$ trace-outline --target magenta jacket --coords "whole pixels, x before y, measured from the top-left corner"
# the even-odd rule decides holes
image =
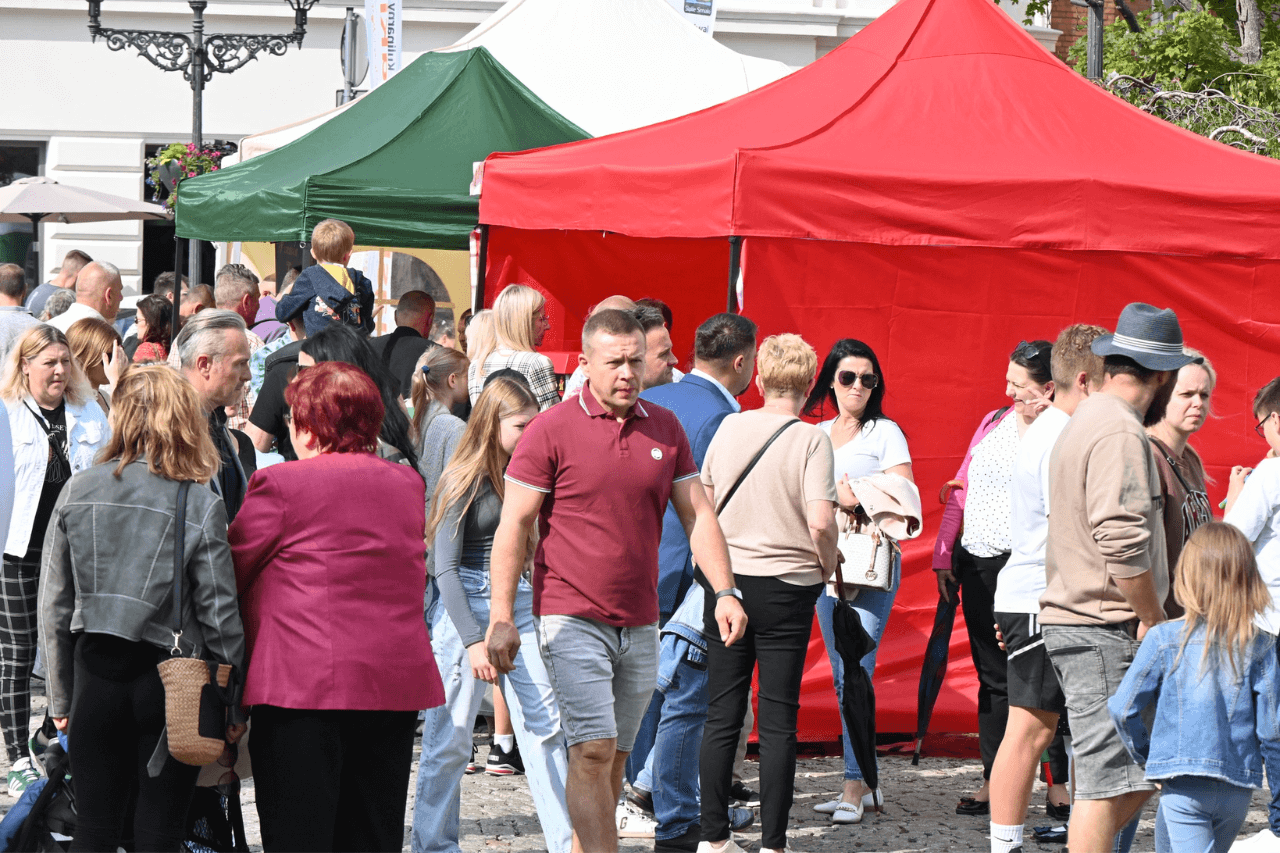
[[[425,486],[413,468],[388,462],[368,453],[340,453],[277,465],[254,472],[242,507],[229,531],[249,658],[243,704],[267,704],[284,708],[412,711],[442,705],[443,690],[423,616],[426,571],[424,562]]]
[[[980,441],[1013,411],[1013,407],[1005,407],[1003,413],[1000,408],[986,414],[972,438],[962,463],[954,479],[965,485],[950,492],[944,510],[933,553],[932,566],[934,571],[951,570],[953,553],[962,531],[964,510],[967,493],[967,474],[974,449]]]

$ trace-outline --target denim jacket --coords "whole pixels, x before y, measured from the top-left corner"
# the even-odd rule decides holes
[[[661,628],[661,636],[658,679],[658,689],[665,694],[675,681],[679,665],[686,661],[696,669],[706,670],[707,662],[707,644],[703,632],[706,591],[698,584],[694,583],[687,592],[683,601],[671,617]]]
[[[1260,788],[1265,760],[1272,792],[1277,792],[1280,779],[1280,732],[1277,728],[1278,661],[1274,637],[1258,631],[1238,677],[1225,660],[1217,664],[1211,656],[1205,669],[1200,668],[1206,629],[1199,625],[1178,660],[1185,620],[1176,620],[1155,626],[1148,633],[1108,707],[1115,726],[1134,760],[1145,768],[1148,781],[1188,775],[1218,779],[1240,787]],[[1154,722],[1150,734],[1140,716],[1150,703],[1156,703]]]

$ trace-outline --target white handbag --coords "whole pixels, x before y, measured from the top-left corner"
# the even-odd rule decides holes
[[[888,591],[892,584],[892,574],[896,543],[869,520],[861,522],[855,517],[841,509],[841,531],[837,542],[843,561],[842,570],[848,597],[851,601],[860,589]]]

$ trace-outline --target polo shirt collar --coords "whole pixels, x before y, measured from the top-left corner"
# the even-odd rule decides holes
[[[578,395],[580,405],[589,417],[615,417],[612,413],[602,406],[591,391],[588,384],[584,384]],[[638,417],[645,418],[649,416],[638,397],[636,402],[628,413],[626,417]]]

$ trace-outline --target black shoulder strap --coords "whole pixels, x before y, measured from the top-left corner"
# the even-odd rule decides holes
[[[187,496],[191,485],[190,481],[179,482],[176,504],[175,523],[173,598],[172,629],[174,636],[174,653],[178,655],[178,641],[182,633],[182,580],[184,573],[185,556],[184,552],[185,532],[185,523]]]
[[[1169,449],[1158,439],[1148,436],[1151,443],[1155,445],[1161,455],[1163,456],[1174,475],[1188,495],[1192,494],[1198,490],[1192,488],[1179,470],[1178,465]]]
[[[757,452],[737,479],[726,493],[724,498],[716,509],[717,516],[724,511],[725,507],[734,495],[747,476],[756,465],[774,441],[791,426],[800,422],[798,418],[787,422],[774,433]]]

